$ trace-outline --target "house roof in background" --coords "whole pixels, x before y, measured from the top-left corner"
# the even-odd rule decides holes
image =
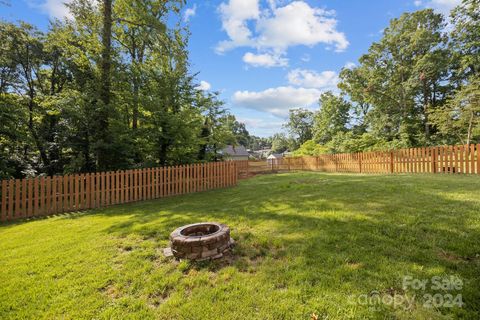
[[[279,159],[283,158],[283,154],[272,154],[266,159]]]
[[[222,153],[226,155],[235,156],[249,156],[249,154],[244,146],[236,146],[228,145],[227,147],[222,150]]]

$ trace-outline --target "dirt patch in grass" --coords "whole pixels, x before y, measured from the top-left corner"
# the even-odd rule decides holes
[[[109,298],[113,300],[115,300],[121,297],[121,294],[119,289],[118,289],[113,281],[109,281],[105,286],[99,289],[101,292]]]
[[[166,302],[170,296],[170,291],[163,291],[165,292],[157,293],[153,293],[148,296],[148,305],[149,307],[154,309],[157,308],[162,304]]]
[[[364,264],[360,262],[356,262],[350,261],[346,263],[347,268],[351,269],[352,270],[356,270],[360,269],[364,267]]]
[[[438,257],[449,262],[456,263],[460,263],[465,262],[463,263],[474,262],[480,262],[480,254],[476,254],[471,256],[465,256],[467,257],[460,256],[454,253],[443,250],[438,251]]]

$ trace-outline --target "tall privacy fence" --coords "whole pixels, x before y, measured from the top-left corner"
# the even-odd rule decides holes
[[[266,161],[243,161],[236,163],[241,177],[248,177],[249,175],[266,172],[301,170],[354,173],[428,173],[461,174],[480,174],[480,144],[474,145],[466,145],[431,147],[413,148],[397,150],[386,152],[371,152],[340,154],[327,154],[314,157],[301,157],[277,159]]]
[[[62,213],[109,206],[112,205],[197,192],[236,185],[238,176],[235,162],[216,162],[212,163],[197,164],[182,166],[144,169],[110,172],[91,173],[60,176],[5,180],[1,181],[0,198],[0,221],[10,221],[24,218],[44,216],[58,213]]]

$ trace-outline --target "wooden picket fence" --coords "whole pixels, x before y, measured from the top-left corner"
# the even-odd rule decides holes
[[[340,154],[327,154],[314,157],[293,157],[270,161],[244,161],[238,162],[239,177],[246,177],[259,173],[298,170],[322,171],[329,172],[362,173],[432,173],[459,174],[480,174],[480,144],[414,148],[403,149],[386,152],[371,152]]]
[[[212,189],[234,186],[237,182],[237,172],[236,163],[232,161],[169,167],[153,168],[123,171],[80,174],[60,176],[5,180],[1,181],[0,198],[0,222],[14,220],[103,207],[113,205],[204,191]]]

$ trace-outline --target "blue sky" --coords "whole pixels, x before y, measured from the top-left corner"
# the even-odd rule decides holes
[[[335,89],[339,71],[344,67],[353,66],[361,55],[367,51],[371,43],[379,39],[382,31],[388,24],[389,20],[405,12],[430,7],[444,14],[461,0],[363,0],[309,0],[299,1],[277,0],[219,0],[193,1],[188,1],[181,18],[190,25],[191,36],[189,46],[193,72],[198,72],[198,81],[201,88],[220,92],[227,108],[246,124],[251,134],[267,136],[280,131],[290,108],[301,107],[318,108],[316,100],[322,91]],[[10,6],[0,6],[1,19],[11,21],[24,20],[46,30],[50,18],[63,16],[68,13],[62,3],[69,0],[9,0]]]

